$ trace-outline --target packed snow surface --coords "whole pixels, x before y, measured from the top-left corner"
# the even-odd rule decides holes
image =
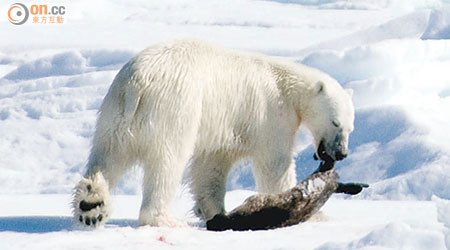
[[[253,249],[444,249],[450,249],[450,5],[446,0],[286,0],[262,1],[238,0],[115,1],[69,1],[51,0],[46,4],[66,7],[63,24],[33,24],[30,19],[25,25],[12,25],[5,14],[14,1],[0,1],[0,67],[0,249],[218,249],[222,248]],[[139,205],[141,171],[138,167],[126,175],[117,187],[114,220],[103,229],[94,232],[73,230],[70,216],[70,193],[83,174],[95,125],[96,113],[116,73],[132,57],[142,49],[155,43],[182,38],[195,38],[237,49],[255,51],[316,67],[336,78],[343,86],[354,90],[353,100],[356,108],[355,129],[351,136],[349,157],[335,165],[342,181],[365,182],[372,186],[351,200],[337,195],[327,203],[323,210],[328,219],[277,230],[256,232],[207,232],[189,212],[192,202],[187,191],[180,192],[174,210],[179,217],[192,223],[190,228],[139,228],[136,221]],[[255,187],[251,171],[251,161],[245,160],[236,166],[228,181],[227,208],[238,205]],[[314,152],[311,137],[305,129],[300,129],[295,150],[299,182],[319,165],[311,158]]]
[[[314,221],[290,227],[272,230],[235,232],[231,231],[219,232],[211,232],[195,226],[198,222],[189,210],[193,202],[184,195],[178,198],[175,204],[178,217],[190,222],[194,226],[182,228],[137,227],[136,219],[139,208],[140,196],[115,196],[113,203],[115,207],[111,221],[102,228],[95,231],[84,231],[73,229],[69,209],[65,205],[70,202],[70,195],[24,195],[22,199],[9,195],[0,195],[0,201],[5,204],[0,211],[7,216],[0,218],[0,240],[3,249],[13,250],[18,249],[54,250],[77,249],[223,249],[253,249],[257,250],[272,249],[343,249],[427,249],[445,250],[445,237],[443,233],[447,229],[440,222],[438,214],[449,217],[444,211],[439,210],[433,201],[380,201],[331,199],[325,205],[322,210],[326,217],[320,221]],[[226,200],[228,210],[240,204],[252,192],[239,190],[228,192]],[[34,205],[31,217],[28,206],[31,201]],[[445,204],[442,209],[450,209],[449,205]]]

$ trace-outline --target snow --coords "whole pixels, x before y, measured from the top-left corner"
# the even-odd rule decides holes
[[[449,39],[450,37],[450,29],[449,25],[450,21],[449,7],[448,6],[441,8],[432,10],[427,29],[425,31],[421,37],[423,39]]]
[[[234,248],[259,249],[444,249],[450,249],[450,132],[450,3],[445,0],[286,0],[264,1],[237,0],[223,1],[178,0],[174,1],[81,1],[64,2],[53,0],[45,3],[66,6],[65,24],[57,25],[28,23],[20,26],[10,24],[5,16],[0,21],[0,60],[0,191],[0,240],[3,249],[78,249],[87,248],[110,249],[134,248],[189,249]],[[180,192],[175,202],[174,213],[191,224],[191,228],[137,228],[142,173],[138,167],[124,177],[115,193],[113,221],[106,228],[93,232],[73,230],[70,215],[71,192],[83,173],[95,125],[96,113],[112,80],[122,65],[142,49],[154,43],[187,37],[204,40],[233,48],[260,52],[317,67],[335,77],[344,87],[353,89],[356,112],[355,129],[351,136],[349,157],[335,165],[342,181],[367,182],[372,186],[351,199],[336,194],[322,210],[329,219],[277,230],[260,232],[207,232],[190,212],[192,201],[187,191]],[[245,160],[238,164],[228,180],[227,210],[236,206],[253,193],[255,186],[251,171],[251,161]],[[319,164],[312,159],[311,137],[305,129],[300,129],[295,150],[298,181],[308,176]],[[1,1],[0,6],[4,14],[12,2]]]
[[[445,227],[444,231],[445,235],[445,242],[447,249],[450,249],[450,201],[448,200],[442,199],[436,196],[432,196],[433,200],[436,203],[438,216],[437,217],[439,222],[441,222]]]
[[[26,195],[20,200],[11,195],[1,195],[0,200],[4,205],[0,211],[8,216],[0,218],[0,239],[3,249],[13,250],[18,249],[131,249],[225,249],[234,248],[257,249],[422,249],[445,249],[444,230],[448,230],[438,220],[437,202],[450,202],[445,200],[425,201],[388,201],[346,200],[338,198],[331,198],[322,210],[328,217],[322,221],[314,221],[290,227],[267,231],[221,232],[210,232],[198,227],[178,228],[137,227],[136,215],[139,209],[140,196],[128,195],[116,195],[113,201],[115,209],[110,222],[105,227],[92,232],[72,229],[70,211],[64,204],[70,203],[70,195]],[[193,202],[184,194],[180,193],[174,205],[177,209],[177,216],[195,225],[196,221],[189,209]],[[239,190],[228,192],[226,202],[228,211],[242,203],[252,192]],[[30,202],[34,204],[32,217],[27,206]],[[450,204],[438,204],[446,209],[450,209]]]

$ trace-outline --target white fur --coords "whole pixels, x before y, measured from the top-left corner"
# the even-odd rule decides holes
[[[192,40],[185,40],[158,45],[144,50],[126,64],[117,75],[101,107],[86,175],[87,179],[100,171],[113,189],[124,172],[131,166],[138,163],[142,165],[144,170],[143,198],[140,216],[140,224],[161,225],[178,225],[170,216],[170,203],[180,182],[183,171],[189,160],[192,164],[190,171],[193,193],[196,200],[196,211],[205,219],[210,219],[216,214],[224,211],[225,180],[234,162],[244,157],[252,157],[254,164],[254,174],[258,190],[267,193],[277,193],[293,187],[296,183],[295,166],[292,154],[295,135],[301,122],[305,122],[316,138],[316,147],[322,138],[333,140],[340,134],[340,145],[346,147],[348,135],[353,128],[353,107],[349,96],[335,80],[325,74],[302,65],[277,60],[263,55],[239,52]],[[332,125],[332,120],[340,123],[338,129]]]

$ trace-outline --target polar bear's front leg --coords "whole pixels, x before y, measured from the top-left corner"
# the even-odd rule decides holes
[[[86,226],[95,227],[101,226],[106,222],[110,215],[110,200],[108,183],[104,178],[100,171],[88,178],[83,178],[75,188],[73,203],[73,210],[75,222]]]
[[[224,199],[226,191],[226,182],[228,174],[231,169],[233,161],[227,153],[221,153],[216,152],[212,153],[205,153],[198,155],[194,158],[190,172],[190,176],[192,183],[192,190],[196,204],[194,210],[195,214],[205,220],[213,218],[216,214],[225,213],[224,203]]]
[[[296,185],[296,180],[295,163],[291,155],[280,156],[275,155],[267,153],[268,154],[262,154],[258,157],[254,157],[254,165],[253,171],[257,188],[259,192],[264,193],[277,194],[288,190]]]

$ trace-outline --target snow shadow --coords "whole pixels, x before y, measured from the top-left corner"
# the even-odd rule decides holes
[[[48,216],[22,216],[20,217],[0,217],[0,232],[10,231],[11,232],[34,233],[47,233],[63,231],[72,231],[77,228],[74,227],[72,217]],[[123,219],[115,219],[109,221],[104,227],[139,227],[137,220]]]
[[[284,4],[295,4],[309,6],[320,6],[328,4],[333,3],[339,2],[339,0],[268,0],[271,1],[276,2]]]
[[[6,217],[0,218],[0,232],[7,231],[19,232],[34,233],[44,233],[61,231],[66,230],[72,230],[72,218],[70,217],[42,216],[44,217],[36,216],[24,217]]]
[[[418,168],[424,164],[436,158],[436,152],[428,149],[424,144],[421,138],[422,132],[411,129],[412,125],[405,111],[400,108],[390,106],[386,107],[358,110],[355,119],[355,129],[350,136],[349,143],[349,148],[350,152],[349,157],[340,162],[336,162],[336,168],[341,177],[341,181],[363,181],[371,183],[386,178],[391,178]],[[304,150],[295,158],[297,175],[297,180],[301,181],[318,168],[319,163],[313,159],[315,148],[311,145]]]
[[[15,70],[6,75],[3,79],[12,80],[27,80],[55,76],[65,76],[81,74],[94,71],[117,70],[131,58],[135,53],[131,51],[119,50],[94,50],[90,51],[70,51],[56,54],[52,56],[41,58],[21,65]]]
[[[350,154],[348,158],[336,163],[336,169],[341,177],[341,181],[361,181],[371,183],[387,178],[391,178],[411,171],[436,158],[436,153],[425,146],[421,137],[423,132],[419,130],[416,131],[407,114],[401,107],[389,106],[376,107],[378,108],[361,109],[356,111],[355,124],[355,129],[350,136],[349,145]],[[313,156],[316,152],[312,144],[300,152],[295,158],[297,181],[299,182],[306,178],[318,168],[320,162],[315,160]],[[231,173],[228,183],[228,190],[237,189],[254,189],[255,185],[251,169],[251,163],[246,166],[240,166]]]

